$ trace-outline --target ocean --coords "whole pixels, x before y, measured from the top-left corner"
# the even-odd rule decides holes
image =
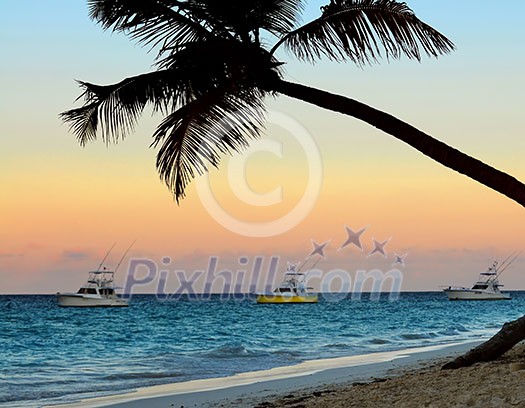
[[[153,295],[134,295],[128,308],[59,308],[54,297],[49,295],[0,295],[0,407],[33,407],[74,401],[83,398],[119,393],[146,386],[206,378],[230,376],[240,372],[260,370],[322,358],[332,358],[431,345],[445,344],[484,339],[496,332],[504,322],[517,318],[525,313],[525,292],[512,292],[513,300],[488,302],[450,302],[443,292],[402,292],[397,300],[389,300],[387,295],[375,300],[364,294],[361,300],[321,298],[318,304],[257,305],[251,295],[225,299],[214,295],[205,300],[184,297],[174,301],[162,300]]]

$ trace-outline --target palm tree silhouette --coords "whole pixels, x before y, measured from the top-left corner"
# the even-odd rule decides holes
[[[525,207],[525,185],[513,177],[459,151],[392,116],[352,99],[284,80],[283,63],[276,56],[276,51],[284,47],[300,60],[314,62],[323,57],[338,61],[349,60],[361,66],[377,62],[380,58],[397,59],[403,56],[420,61],[423,53],[434,58],[455,49],[450,40],[417,18],[407,4],[391,0],[333,0],[320,10],[320,17],[299,27],[303,0],[88,0],[91,18],[105,29],[122,32],[158,53],[155,59],[155,71],[127,78],[116,84],[102,86],[80,81],[84,106],[61,113],[61,118],[70,124],[81,145],[97,138],[98,131],[105,142],[116,141],[131,132],[145,106],[149,104],[165,116],[153,135],[153,146],[159,147],[156,164],[159,173],[178,201],[185,196],[185,189],[195,175],[204,173],[210,164],[217,167],[222,154],[240,151],[264,129],[265,97],[281,94],[362,120],[405,142],[434,160],[479,182],[507,196]],[[276,38],[274,45],[268,45],[268,38]]]
[[[103,86],[82,82],[84,106],[61,113],[61,118],[70,124],[81,145],[95,139],[99,130],[104,142],[117,141],[131,131],[148,103],[165,117],[154,133],[152,146],[160,146],[157,158],[158,171],[178,201],[184,197],[186,187],[193,177],[206,171],[209,165],[218,166],[222,154],[240,151],[254,138],[259,136],[264,126],[265,97],[281,94],[360,119],[405,142],[434,160],[499,192],[525,206],[525,185],[516,179],[433,138],[399,119],[352,99],[284,80],[282,62],[274,55],[279,48],[285,47],[300,60],[314,62],[323,57],[338,61],[349,60],[359,65],[375,63],[381,58],[396,59],[403,56],[420,61],[423,53],[434,58],[454,50],[452,42],[416,17],[406,4],[392,0],[330,0],[318,18],[302,26],[297,26],[304,5],[302,0],[88,0],[91,18],[104,28],[128,34],[131,38],[157,51],[155,71],[125,79],[116,84]],[[443,367],[456,368],[478,361],[496,358],[525,337],[525,316],[505,325],[493,338]],[[277,39],[272,47],[268,43],[268,38]]]

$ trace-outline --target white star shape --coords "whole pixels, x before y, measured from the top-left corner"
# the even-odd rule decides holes
[[[311,241],[313,245],[314,249],[312,251],[309,255],[310,256],[319,255],[323,258],[325,258],[325,256],[324,252],[325,248],[328,244],[330,241],[331,240],[326,241],[323,243],[322,244],[318,244],[315,240],[312,239]]]
[[[367,227],[365,227],[360,230],[356,232],[355,232],[347,226],[345,224],[345,228],[348,236],[346,240],[341,246],[339,249],[340,250],[352,244],[354,245],[362,251],[363,251],[363,247],[360,240],[361,235],[366,231]]]
[[[379,253],[382,254],[386,259],[387,255],[386,252],[384,248],[388,242],[389,242],[390,238],[381,242],[377,241],[374,237],[373,239],[374,247],[372,251],[367,255],[370,256],[371,256],[375,254],[375,253]]]
[[[405,264],[404,259],[405,259],[407,255],[406,253],[402,255],[397,255],[399,254],[395,253],[395,259],[392,265],[401,264],[399,265],[405,266]]]
[[[297,263],[293,264],[289,262],[287,264],[287,271],[292,272],[296,272],[297,265],[298,265]]]

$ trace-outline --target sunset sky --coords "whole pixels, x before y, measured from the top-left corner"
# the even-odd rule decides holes
[[[113,267],[131,242],[137,239],[129,258],[148,258],[160,266],[162,257],[171,257],[171,263],[162,268],[190,272],[207,268],[209,257],[218,255],[220,268],[249,269],[257,255],[263,257],[265,266],[273,255],[280,257],[280,266],[300,261],[312,251],[311,239],[319,243],[327,242],[326,259],[316,264],[323,272],[338,268],[351,272],[375,267],[385,272],[392,268],[396,253],[405,256],[405,265],[395,265],[403,274],[403,290],[438,290],[444,284],[469,285],[493,258],[504,258],[513,251],[525,249],[525,209],[504,196],[442,166],[394,138],[352,118],[332,113],[283,96],[268,100],[269,122],[266,134],[247,154],[224,159],[220,169],[211,171],[208,182],[201,180],[201,187],[213,191],[213,200],[198,193],[194,182],[178,206],[155,170],[155,149],[149,147],[153,131],[162,118],[146,112],[135,133],[117,144],[107,146],[99,140],[82,149],[57,114],[74,106],[80,91],[74,79],[106,84],[150,70],[154,56],[122,35],[105,32],[88,18],[86,1],[55,0],[26,2],[3,0],[0,9],[5,17],[0,30],[1,45],[0,200],[0,293],[51,293],[77,289],[114,242],[118,242],[108,262]],[[364,68],[326,61],[314,65],[298,62],[284,50],[279,56],[286,64],[287,79],[348,96],[395,115],[431,135],[525,181],[525,143],[523,117],[525,86],[525,28],[522,23],[525,1],[509,0],[500,5],[488,0],[407,1],[417,16],[450,38],[458,48],[453,54],[419,62],[402,60]],[[501,277],[507,289],[525,289],[525,256]],[[338,250],[346,238],[345,225],[356,231],[366,227],[362,237],[364,252],[352,246]],[[304,20],[315,18],[323,1],[310,1]],[[380,254],[368,255],[373,248],[373,240],[387,241],[385,258]],[[117,278],[123,285],[128,263],[124,263]],[[209,214],[216,206],[229,216]],[[239,266],[239,256],[249,258],[247,266]],[[155,291],[155,283],[136,291]],[[303,199],[297,212],[286,218]]]

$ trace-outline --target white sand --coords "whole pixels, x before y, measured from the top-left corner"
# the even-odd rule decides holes
[[[352,383],[333,385],[312,390],[299,390],[293,393],[251,402],[237,407],[274,408],[443,408],[494,408],[525,407],[525,344],[519,344],[495,361],[479,363],[455,370],[441,370],[443,363],[450,361],[450,357],[424,363],[423,368],[398,370],[393,374],[379,380],[361,384]]]
[[[112,407],[129,408],[146,406],[149,408],[174,407],[252,406],[263,399],[274,397],[299,390],[303,390],[369,380],[384,376],[392,370],[413,367],[419,363],[462,353],[478,344],[471,342],[444,346],[432,346],[389,352],[385,352],[339,358],[308,361],[293,366],[279,367],[268,370],[243,373],[229,377],[208,379],[162,385],[144,388],[128,393],[89,399],[70,404],[64,404],[59,407]]]

